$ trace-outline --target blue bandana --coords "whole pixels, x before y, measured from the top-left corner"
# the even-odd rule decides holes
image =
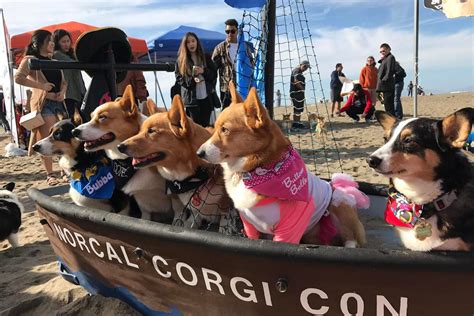
[[[115,188],[115,184],[111,164],[107,161],[100,161],[95,165],[81,172],[79,171],[75,171],[71,174],[72,180],[70,186],[83,196],[94,199],[110,199],[112,196]]]

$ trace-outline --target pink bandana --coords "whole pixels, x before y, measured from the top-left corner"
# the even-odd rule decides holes
[[[306,167],[301,157],[293,147],[291,145],[279,161],[262,167],[258,167],[254,170],[243,174],[243,181],[246,187],[257,193],[268,197],[272,197],[284,200],[295,200],[307,202],[309,200],[308,193],[308,177]]]

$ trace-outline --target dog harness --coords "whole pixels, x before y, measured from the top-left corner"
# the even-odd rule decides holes
[[[132,158],[127,158],[125,159],[120,159],[112,160],[113,175],[115,183],[117,189],[122,189],[133,176],[137,170],[133,167],[132,162]]]
[[[92,166],[83,170],[74,170],[70,175],[71,179],[70,186],[83,196],[94,199],[110,199],[112,196],[116,185],[115,184],[111,165],[109,160],[104,157]]]
[[[205,169],[200,167],[196,170],[195,174],[181,181],[173,180],[175,181],[166,180],[166,194],[179,194],[188,192],[188,191],[197,189],[209,179],[209,174]]]
[[[321,232],[329,236],[318,236],[322,242],[329,242],[336,233],[332,220],[324,215],[328,215],[327,209],[331,200],[332,190],[329,183],[308,172],[302,159],[295,149],[290,146],[288,150],[279,161],[243,174],[243,181],[246,188],[266,197],[250,209],[239,210],[246,235],[252,239],[258,239],[261,232],[274,235],[273,240],[291,243],[299,243],[302,236],[319,222],[323,225]]]
[[[385,210],[385,218],[386,222],[392,225],[402,227],[414,228],[419,221],[430,217],[434,212],[443,210],[450,206],[457,198],[456,192],[454,191],[449,192],[442,195],[440,197],[429,203],[421,205],[410,201],[408,198],[394,188],[393,184],[390,184],[388,191],[389,196],[387,202]],[[429,217],[421,217],[424,211],[426,216],[427,211],[431,211]]]

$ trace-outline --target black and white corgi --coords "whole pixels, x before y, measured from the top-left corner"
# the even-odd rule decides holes
[[[71,119],[64,119],[54,124],[50,131],[50,135],[34,144],[33,149],[37,152],[44,156],[60,156],[59,165],[69,175],[71,186],[69,192],[72,201],[77,205],[96,208],[107,211],[118,212],[128,216],[128,210],[129,198],[120,190],[115,190],[114,182],[110,164],[103,151],[91,152],[84,151],[84,143],[78,140],[72,135],[72,131],[80,122],[76,124]]]
[[[474,114],[474,108],[464,108],[440,120],[425,118],[413,118],[402,121],[383,111],[377,111],[375,115],[385,132],[385,144],[367,158],[368,165],[378,173],[390,178],[389,198],[385,212],[386,221],[396,227],[400,234],[401,240],[406,248],[419,251],[441,250],[474,251],[474,164],[461,149],[471,131]]]
[[[19,201],[17,197],[13,192],[14,186],[15,188],[15,183],[10,182],[1,189],[0,190],[0,241],[7,239],[13,248],[19,246],[18,237],[18,232],[21,225],[21,214],[24,210],[23,204]]]

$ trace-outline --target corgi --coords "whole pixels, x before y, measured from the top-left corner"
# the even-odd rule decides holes
[[[59,165],[70,178],[70,185],[69,194],[73,202],[77,205],[88,207],[97,208],[105,211],[109,211],[125,215],[129,215],[129,202],[127,196],[114,188],[112,174],[104,169],[100,170],[100,167],[109,168],[110,164],[107,160],[103,151],[89,152],[85,152],[84,147],[84,143],[74,138],[72,134],[72,130],[82,123],[80,116],[74,116],[73,120],[69,119],[62,119],[53,125],[49,136],[35,143],[32,148],[41,155],[49,157],[56,156],[60,156]],[[85,175],[94,169],[102,175],[95,177],[91,174]]]
[[[1,189],[0,190],[0,241],[7,239],[12,247],[14,248],[19,246],[18,236],[18,232],[21,225],[21,215],[24,211],[24,206],[19,200],[17,196],[13,192],[16,183],[10,182]]]
[[[177,212],[174,223],[190,228],[200,228],[204,219],[208,223],[219,223],[231,206],[231,202],[225,190],[221,169],[204,161],[197,156],[196,151],[212,134],[209,130],[193,122],[185,113],[184,105],[180,96],[176,95],[173,99],[171,109],[166,113],[156,113],[144,121],[138,134],[121,143],[117,148],[120,152],[134,158],[132,164],[141,170],[151,167],[159,172],[166,180],[166,192],[176,194],[189,213]]]
[[[82,124],[72,131],[74,137],[84,142],[84,148],[86,152],[104,150],[107,156],[112,160],[114,179],[118,187],[125,193],[134,197],[142,213],[142,218],[150,220],[153,214],[155,220],[166,222],[173,217],[172,204],[171,198],[165,194],[165,181],[159,173],[152,169],[135,169],[132,165],[132,159],[119,151],[116,147],[122,142],[138,133],[141,125],[147,117],[140,113],[133,94],[132,87],[128,84],[122,97],[110,102],[105,103],[99,106],[92,112],[90,121]]]
[[[419,251],[441,250],[470,251],[474,250],[474,164],[461,149],[471,131],[474,114],[474,108],[464,108],[440,120],[428,118],[414,118],[398,121],[394,116],[382,111],[376,111],[375,115],[384,130],[385,144],[370,155],[367,159],[368,165],[377,172],[390,179],[389,197],[385,211],[386,221],[396,227],[404,246],[409,249]]]
[[[252,239],[258,239],[262,233],[273,235],[273,240],[291,243],[303,243],[333,244],[338,233],[346,247],[362,246],[365,242],[365,231],[358,217],[356,205],[368,207],[368,198],[355,188],[356,182],[344,175],[338,177],[333,185],[308,172],[302,159],[274,121],[272,121],[259,99],[255,87],[251,89],[245,101],[238,95],[232,82],[229,86],[232,98],[231,105],[223,111],[217,119],[214,134],[199,148],[198,155],[213,164],[219,164],[223,167],[225,184],[227,191],[240,214],[246,235]]]
[[[315,130],[316,134],[319,139],[325,141],[323,140],[327,139],[326,120],[324,116],[320,116],[315,113],[309,113],[308,116],[309,125],[311,130]]]

